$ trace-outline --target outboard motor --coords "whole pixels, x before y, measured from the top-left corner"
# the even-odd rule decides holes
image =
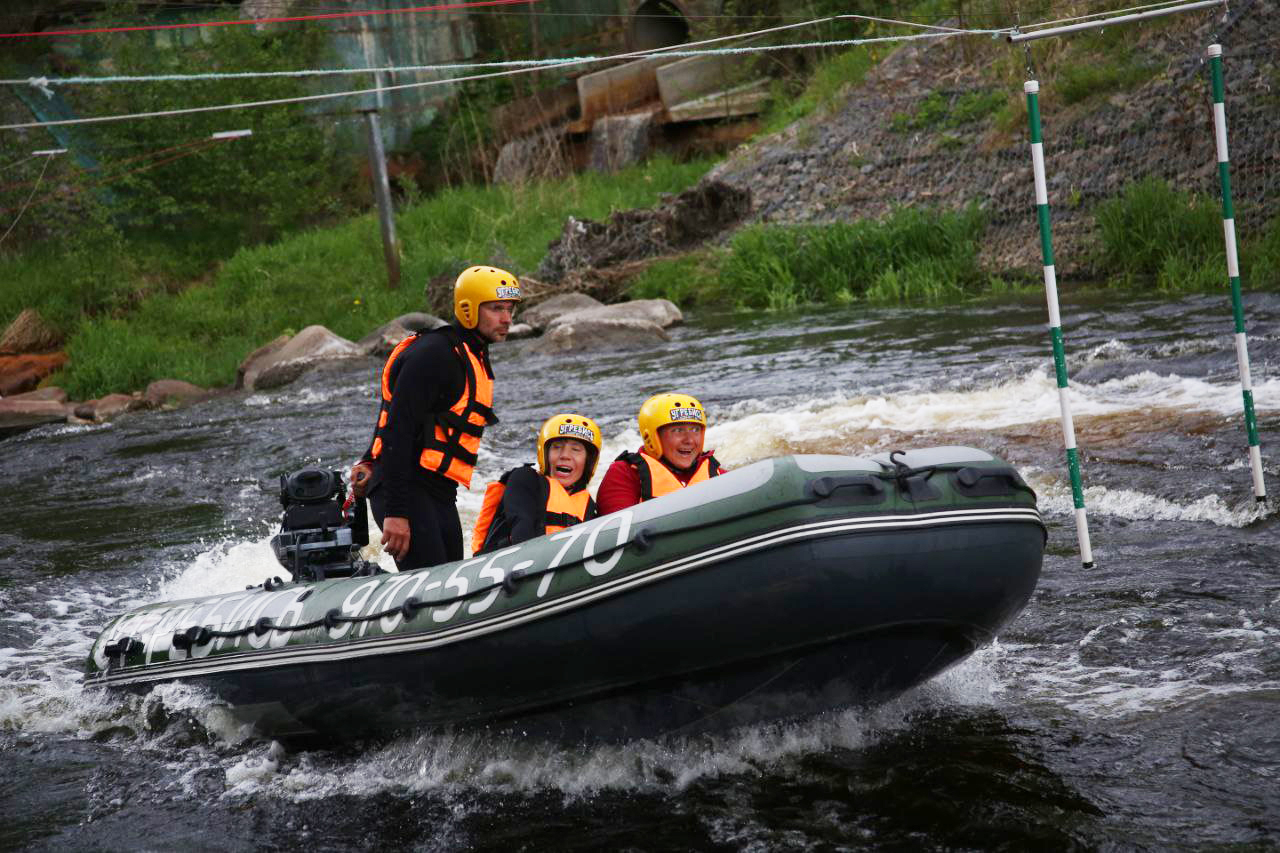
[[[339,472],[316,469],[304,469],[280,478],[280,496],[283,512],[280,532],[271,538],[271,545],[279,562],[298,581],[321,581],[328,577],[340,577],[378,573],[379,567],[359,558],[359,548],[368,543],[368,527],[365,501],[361,498],[346,506],[346,487]]]

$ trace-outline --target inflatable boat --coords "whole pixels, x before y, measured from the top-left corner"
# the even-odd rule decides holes
[[[1033,493],[1011,465],[981,450],[947,446],[865,458],[801,454],[760,461],[667,496],[477,558],[409,572],[333,577],[307,582],[270,580],[260,586],[217,596],[147,605],[110,621],[93,645],[85,679],[90,685],[141,690],[176,679],[205,687],[238,718],[272,737],[341,739],[383,737],[410,729],[482,727],[562,740],[587,741],[697,732],[886,700],[928,679],[992,640],[1023,608],[1037,584],[1047,535]]]

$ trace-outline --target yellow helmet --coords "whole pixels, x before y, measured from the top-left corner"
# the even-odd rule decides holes
[[[478,324],[478,308],[483,302],[506,300],[520,302],[521,294],[518,279],[509,272],[495,267],[473,266],[463,271],[456,280],[454,291],[454,309],[457,320],[463,328],[474,329]]]
[[[707,424],[705,410],[698,400],[686,394],[674,393],[663,393],[651,397],[641,406],[638,416],[638,423],[645,450],[655,458],[662,456],[662,449],[658,433],[660,427],[674,423],[699,423],[705,428]]]
[[[602,446],[601,432],[595,421],[583,415],[567,413],[554,415],[543,424],[537,437],[537,457],[539,473],[546,475],[549,467],[547,456],[547,445],[554,440],[570,438],[583,442],[588,448],[587,461],[581,483],[589,482],[594,473]]]

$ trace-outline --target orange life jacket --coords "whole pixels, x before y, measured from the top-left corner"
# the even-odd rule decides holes
[[[459,398],[447,411],[434,413],[434,428],[431,435],[424,440],[419,462],[425,469],[442,475],[468,488],[472,477],[482,434],[485,427],[499,422],[492,409],[493,380],[484,364],[462,341],[452,329],[444,327],[435,331],[448,335],[455,354],[462,364],[465,377],[464,388]],[[391,383],[392,366],[405,350],[423,337],[426,332],[420,332],[400,342],[389,355],[381,376],[382,403],[371,451],[372,458],[376,460],[382,453],[381,431],[386,427],[390,405],[395,391]]]
[[[595,503],[585,487],[571,495],[555,478],[543,476],[544,503],[543,534],[551,534],[596,516]],[[500,509],[508,478],[515,469],[502,475],[498,481],[487,485],[481,509],[477,517],[472,539],[472,554],[476,555],[493,550],[500,545],[496,542],[487,542],[491,531],[502,527],[504,519]]]
[[[638,453],[624,452],[618,457],[635,467],[641,481],[641,501],[645,501],[671,493],[683,488],[719,475],[721,471],[718,461],[710,453],[703,457],[688,483],[683,482],[676,477],[665,464],[643,452]]]

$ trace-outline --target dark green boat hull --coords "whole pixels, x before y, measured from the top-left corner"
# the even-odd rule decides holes
[[[576,565],[570,541],[526,543],[509,555],[501,573],[483,558],[424,571],[446,583],[467,567],[507,587],[468,583],[471,598],[397,622],[395,616],[353,623],[337,641],[322,628],[258,634],[262,649],[211,640],[203,658],[158,648],[188,620],[226,629],[253,621],[253,609],[232,619],[201,621],[216,600],[151,606],[162,614],[133,613],[135,630],[150,617],[158,630],[136,632],[140,643],[121,661],[103,657],[101,649],[130,631],[119,619],[98,639],[88,681],[136,689],[176,678],[206,685],[239,716],[273,737],[377,738],[412,729],[482,726],[565,740],[615,739],[705,731],[883,701],[928,679],[991,640],[1028,602],[1039,576],[1045,539],[1032,495],[1000,460],[956,448],[957,457],[912,484],[856,460],[830,462],[841,457],[790,457],[767,461],[636,509],[626,520],[599,520]],[[327,581],[295,609],[294,625],[324,613],[346,592],[370,585],[368,613],[387,613],[378,591],[409,576]],[[511,584],[511,567],[524,555],[533,563]],[[984,478],[961,495],[973,470],[1003,473]],[[941,448],[921,458],[949,458]],[[273,593],[289,603],[290,588]]]

